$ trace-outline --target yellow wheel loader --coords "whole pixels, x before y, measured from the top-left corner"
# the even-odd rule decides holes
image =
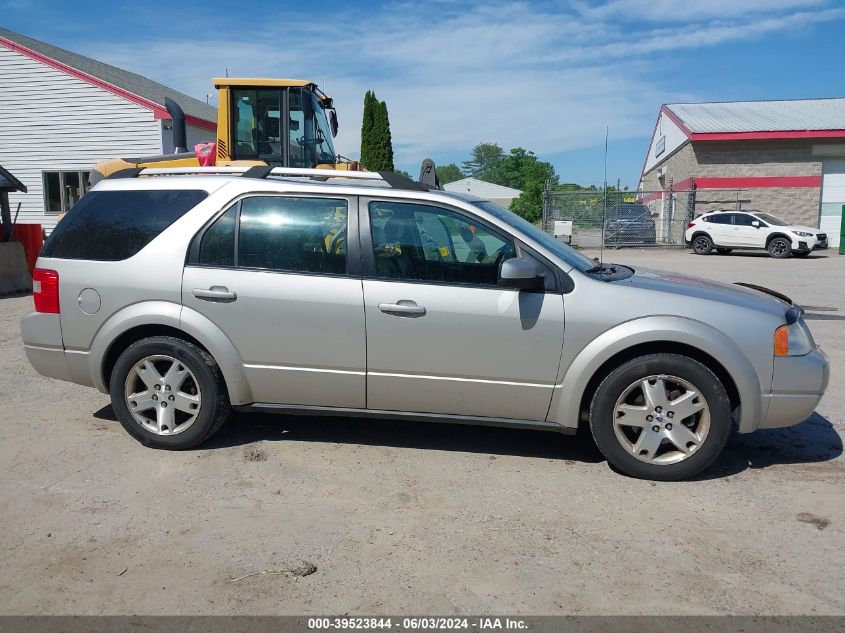
[[[212,80],[219,92],[217,130],[214,152],[201,163],[198,155],[186,147],[185,117],[180,106],[169,98],[164,101],[172,120],[174,154],[136,158],[114,158],[95,165],[91,173],[91,184],[120,171],[159,167],[190,167],[203,165],[266,165],[274,167],[292,167],[361,170],[360,164],[353,161],[342,161],[335,151],[333,141],[338,129],[337,115],[331,98],[320,91],[316,84],[303,80],[226,77]]]

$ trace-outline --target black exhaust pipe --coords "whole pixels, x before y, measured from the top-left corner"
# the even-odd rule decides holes
[[[174,148],[173,153],[182,153],[187,152],[186,128],[185,115],[182,109],[176,101],[175,101],[166,96],[165,101],[165,107],[171,117],[172,123],[172,139]]]

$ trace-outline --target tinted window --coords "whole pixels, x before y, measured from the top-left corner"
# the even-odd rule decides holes
[[[627,220],[634,220],[651,218],[651,214],[649,208],[644,205],[630,204],[628,205],[619,205],[609,212],[608,215],[612,217]]]
[[[346,273],[346,251],[348,210],[346,200],[266,196],[246,198],[241,203],[238,249],[238,266],[289,272],[335,273],[340,274]]]
[[[731,224],[731,214],[718,214],[709,217],[709,222],[719,224]]]
[[[500,262],[516,256],[514,243],[466,216],[445,209],[420,205],[388,202],[371,202],[369,208],[375,260],[376,275],[381,278],[400,279],[480,285],[497,285]]]
[[[136,254],[166,228],[209,195],[205,191],[191,190],[143,190],[139,191],[94,191],[87,194],[68,213],[52,233],[41,253],[47,257],[109,261],[123,260]]]
[[[198,263],[202,265],[215,266],[234,266],[235,248],[235,229],[237,217],[237,205],[234,205],[214,222],[203,234],[199,249]]]
[[[738,214],[733,214],[734,222],[735,225],[744,226],[752,226],[752,222],[757,219],[749,215],[740,213]]]

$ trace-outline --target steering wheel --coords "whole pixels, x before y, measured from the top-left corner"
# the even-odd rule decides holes
[[[493,262],[498,271],[500,267],[506,253],[505,250],[505,245],[501,246],[494,254],[495,258]]]

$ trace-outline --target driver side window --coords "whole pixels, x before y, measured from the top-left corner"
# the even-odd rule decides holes
[[[492,286],[497,284],[501,261],[517,256],[513,241],[459,213],[438,207],[392,202],[370,202],[369,210],[375,260],[376,277],[381,278]]]

